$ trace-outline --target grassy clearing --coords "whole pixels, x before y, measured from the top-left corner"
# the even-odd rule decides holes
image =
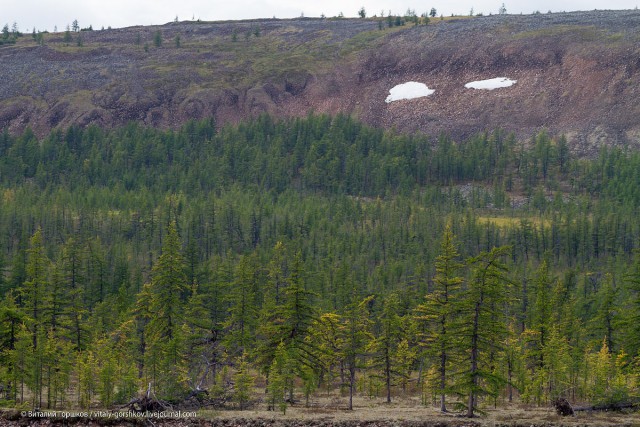
[[[537,228],[541,226],[545,228],[550,227],[551,224],[549,220],[543,218],[537,217],[513,217],[491,216],[478,216],[477,219],[478,223],[485,224],[492,224],[498,227],[503,228],[509,228],[520,227],[523,221],[527,221],[533,226]]]
[[[388,420],[392,421],[419,422],[423,421],[440,422],[443,426],[449,423],[457,425],[465,419],[455,412],[443,414],[435,407],[421,405],[417,399],[398,397],[389,405],[382,399],[354,398],[354,411],[345,410],[347,397],[331,396],[314,399],[308,408],[302,403],[287,407],[286,414],[266,410],[266,405],[260,403],[249,410],[198,410],[198,417],[209,420],[220,419],[226,420],[241,419],[300,420],[331,422]],[[531,407],[523,405],[510,404],[496,409],[492,408],[485,409],[486,415],[473,419],[473,424],[487,427],[508,426],[546,426],[587,427],[640,426],[640,415],[636,413],[610,413],[606,412],[590,413],[579,413],[574,417],[561,417],[550,407]]]
[[[381,30],[375,30],[363,32],[345,41],[340,48],[340,56],[345,57],[361,51],[375,47],[377,42],[381,41],[383,37],[391,33],[408,29],[414,26],[409,24],[399,27],[385,28]]]

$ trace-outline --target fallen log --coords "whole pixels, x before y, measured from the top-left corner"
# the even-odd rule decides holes
[[[639,407],[639,403],[625,402],[620,402],[618,403],[610,403],[606,404],[576,407],[573,408],[573,411],[577,412],[580,411],[617,411],[625,409],[631,409]]]

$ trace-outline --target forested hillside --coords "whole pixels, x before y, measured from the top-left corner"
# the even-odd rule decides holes
[[[47,408],[111,406],[128,402],[150,386],[159,399],[181,403],[189,395],[230,407],[266,406],[285,411],[288,404],[322,393],[383,397],[390,401],[401,395],[420,396],[423,404],[468,411],[510,401],[546,404],[558,397],[589,403],[629,401],[639,394],[640,308],[640,217],[640,153],[605,147],[591,160],[573,158],[565,138],[540,132],[524,142],[500,130],[459,141],[373,129],[343,114],[279,120],[263,115],[252,121],[218,127],[213,120],[193,121],[172,132],[133,124],[111,130],[72,127],[38,138],[28,130],[16,137],[5,130],[0,136],[0,387],[3,405]]]

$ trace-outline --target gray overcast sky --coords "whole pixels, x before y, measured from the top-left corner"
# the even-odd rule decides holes
[[[392,12],[401,15],[409,8],[421,14],[435,7],[440,15],[469,14],[471,8],[477,13],[497,13],[503,1],[499,0],[319,0],[312,1],[300,0],[0,0],[0,25],[17,23],[20,31],[27,32],[33,29],[53,31],[55,26],[60,32],[76,18],[82,28],[92,25],[94,29],[110,26],[116,28],[137,25],[163,24],[174,20],[177,15],[180,20],[200,19],[205,20],[217,20],[259,18],[292,18],[302,16],[317,17],[323,14],[329,17],[336,16],[341,12],[347,17],[355,17],[360,7],[365,7],[368,15]],[[506,0],[504,3],[508,13],[531,13],[537,10],[544,13],[550,10],[555,12],[564,11],[603,9],[635,9],[640,0]]]

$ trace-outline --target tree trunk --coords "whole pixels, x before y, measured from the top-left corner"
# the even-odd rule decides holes
[[[440,359],[440,389],[441,393],[440,398],[440,408],[441,412],[447,412],[446,405],[445,386],[446,388],[446,362],[447,358],[446,355],[446,351],[442,348]]]
[[[446,405],[446,397],[445,393],[446,385],[446,368],[447,356],[445,340],[447,329],[447,322],[446,315],[442,315],[440,319],[441,338],[442,340],[440,347],[441,354],[440,355],[440,389],[441,393],[440,400],[440,408],[441,412],[447,412]],[[447,293],[445,290],[445,300],[447,297]]]
[[[470,418],[474,416],[475,396],[478,380],[477,376],[478,366],[478,330],[479,326],[480,302],[475,304],[475,308],[472,333],[471,338],[471,364],[470,368],[471,382],[471,387],[469,393],[467,412],[466,416]]]
[[[348,410],[353,410],[353,397],[355,385],[355,365],[353,365],[349,367],[350,384],[349,385],[349,399]]]
[[[385,369],[386,393],[387,397],[386,398],[387,403],[391,403],[391,364],[390,357],[388,349],[386,349],[385,365]]]
[[[513,399],[513,394],[512,375],[513,375],[512,368],[512,362],[510,359],[508,362],[508,402],[511,403]]]

